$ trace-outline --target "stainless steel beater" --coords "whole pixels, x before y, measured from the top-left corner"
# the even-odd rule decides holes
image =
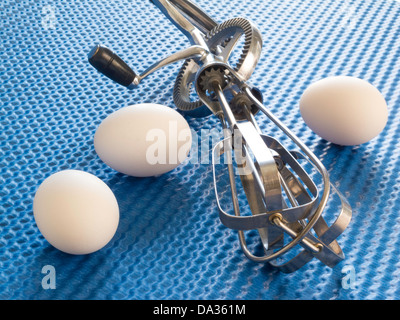
[[[113,80],[131,89],[137,86],[146,76],[167,65],[178,61],[185,60],[179,72],[174,86],[173,97],[177,108],[193,116],[206,116],[212,113],[219,118],[224,129],[224,139],[215,145],[213,152],[214,183],[221,222],[226,226],[238,231],[241,247],[247,257],[258,262],[267,262],[285,272],[291,272],[301,267],[315,257],[331,268],[343,259],[344,255],[336,240],[347,226],[351,218],[351,208],[347,201],[330,182],[328,172],[317,157],[277,118],[263,105],[261,92],[247,83],[258,62],[262,47],[262,38],[258,29],[245,18],[234,18],[218,24],[198,7],[188,0],[151,0],[189,39],[191,46],[173,54],[152,65],[141,74],[137,74],[111,50],[97,44],[88,55],[89,62],[98,70]],[[278,141],[272,137],[262,134],[254,117],[260,110],[295,143],[300,150],[290,152]],[[225,157],[225,168],[228,172],[232,212],[222,207],[219,193],[217,167],[221,157]],[[332,189],[340,201],[340,212],[330,227],[321,216],[327,204]],[[246,243],[245,230],[257,230],[263,247],[263,255],[255,255]],[[238,176],[252,215],[243,215],[243,209],[239,201],[237,186]],[[318,188],[315,182],[304,168],[303,161],[310,164],[322,177],[322,187]],[[230,66],[229,59],[242,38],[243,49],[236,65]],[[284,262],[280,261],[296,246],[301,249]],[[193,89],[198,96],[193,98]]]

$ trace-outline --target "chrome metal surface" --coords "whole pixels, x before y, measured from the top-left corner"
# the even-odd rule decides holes
[[[185,34],[191,43],[191,44],[195,44],[200,45],[206,47],[204,39],[202,34],[199,29],[194,26],[178,9],[177,7],[173,5],[170,1],[166,0],[153,0],[153,2],[164,14],[183,34]]]
[[[239,59],[233,67],[237,74],[241,80],[248,80],[253,72],[259,59],[261,53],[262,41],[261,35],[257,28],[247,20],[242,18],[234,18],[228,20],[221,24],[216,26],[204,36],[208,49],[215,55],[215,59],[227,63],[235,47],[242,36],[244,37],[244,42]],[[194,61],[186,61],[179,71],[174,88],[174,101],[177,107],[183,111],[189,111],[202,106],[203,104],[200,99],[190,99],[190,92],[194,85],[196,75],[199,69],[199,65]]]
[[[128,88],[132,88],[138,85],[142,80],[150,74],[168,65],[182,60],[191,59],[195,59],[202,60],[209,54],[208,50],[200,46],[195,45],[177,52],[165,58],[160,61],[155,63],[149,67],[143,72],[135,77],[130,87]]]
[[[170,0],[171,3],[176,6],[176,8],[180,10],[191,23],[202,32],[205,34],[215,27],[218,23],[216,22],[197,6],[193,2],[186,0]]]
[[[261,54],[262,44],[261,34],[253,24],[244,18],[234,18],[218,24],[198,7],[188,0],[152,0],[161,10],[189,39],[191,46],[155,63],[134,79],[133,85],[137,85],[144,78],[151,73],[173,62],[185,60],[174,85],[174,100],[178,108],[185,111],[192,111],[204,105],[219,119],[224,130],[224,139],[215,145],[212,152],[214,185],[221,223],[238,232],[240,245],[244,253],[249,259],[259,262],[267,262],[284,272],[291,272],[303,266],[315,257],[331,268],[345,257],[336,239],[344,231],[351,219],[351,208],[347,201],[330,182],[328,172],[321,162],[306,145],[263,105],[261,95],[256,89],[249,86],[247,82],[256,67]],[[276,139],[261,132],[255,116],[259,110],[296,144],[299,150],[289,151]],[[226,163],[233,214],[222,208],[218,183],[217,164],[222,156],[229,160]],[[334,223],[330,227],[322,216],[330,197],[330,190],[340,199],[341,207]],[[244,230],[258,230],[264,255],[255,255],[247,245]],[[238,45],[240,37],[245,37],[241,56],[235,66],[229,65],[229,58]],[[320,176],[322,183],[317,187],[312,174],[306,171],[303,161],[311,165]],[[237,178],[239,178],[248,206],[241,207],[238,197]],[[279,262],[296,246],[301,248],[301,252],[283,262]],[[194,87],[199,98],[190,99]]]

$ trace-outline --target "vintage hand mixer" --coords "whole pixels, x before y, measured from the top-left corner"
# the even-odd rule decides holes
[[[345,198],[330,184],[328,172],[316,156],[278,119],[263,105],[260,91],[247,83],[259,59],[262,47],[262,37],[257,28],[249,21],[243,18],[234,18],[218,24],[193,3],[187,0],[151,0],[190,40],[191,46],[173,54],[152,65],[141,74],[137,74],[111,50],[101,45],[95,46],[88,55],[89,61],[97,70],[118,83],[131,89],[135,88],[146,76],[165,66],[178,61],[185,60],[174,85],[173,96],[177,108],[193,116],[204,116],[213,113],[221,122],[225,138],[214,146],[213,151],[214,183],[220,219],[225,226],[238,231],[241,248],[249,259],[259,262],[267,262],[285,272],[291,272],[301,267],[315,257],[328,266],[333,267],[345,257],[336,240],[347,226],[351,218],[351,208]],[[262,134],[254,116],[258,111],[262,112],[296,144],[300,151],[288,151],[275,138]],[[228,173],[233,214],[222,208],[217,185],[216,165],[224,155]],[[340,213],[329,227],[321,215],[327,205],[331,187],[340,200]],[[245,230],[257,230],[263,247],[263,255],[252,253],[246,242]],[[237,191],[236,177],[239,176],[252,215],[242,215]],[[322,175],[322,193],[301,164],[302,159]],[[230,66],[228,61],[240,39],[244,40],[242,53],[236,66]],[[301,249],[283,262],[281,257],[296,246]],[[195,88],[198,97],[192,98],[191,89]]]

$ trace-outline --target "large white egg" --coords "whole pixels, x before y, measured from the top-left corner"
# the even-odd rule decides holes
[[[372,85],[366,81],[358,78],[346,76],[337,76],[333,77],[328,77],[311,84],[304,92],[300,100],[300,109],[301,115],[307,125],[317,134],[324,139],[339,145],[358,145],[369,141],[378,135],[384,128],[387,122],[388,116],[388,110],[386,102],[381,93]]]
[[[185,160],[191,148],[192,136],[188,123],[178,112],[166,106],[148,103],[122,107],[104,119],[96,131],[94,138],[94,146],[99,157],[109,166],[119,172],[136,177],[143,177],[159,175],[172,170]]]
[[[77,170],[64,170],[56,173],[45,179],[39,187],[35,195],[33,205],[34,218],[41,233],[49,243],[61,251],[72,254],[86,254],[94,252],[105,246],[113,238],[119,223],[119,209],[117,201],[111,189],[100,179],[89,173]]]

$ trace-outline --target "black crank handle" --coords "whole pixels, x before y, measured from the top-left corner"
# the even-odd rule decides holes
[[[209,51],[202,47],[197,45],[194,45],[179,51],[153,64],[145,70],[142,74],[138,75],[119,57],[109,49],[100,45],[96,45],[91,51],[88,56],[88,59],[92,66],[112,80],[130,89],[132,89],[138,85],[145,77],[157,70],[172,63],[183,60],[192,59],[199,60],[205,57],[209,54]]]
[[[88,55],[88,60],[91,65],[100,72],[112,80],[122,85],[131,89],[136,86],[135,80],[138,76],[120,57],[107,47],[100,45],[96,45],[91,50]]]

